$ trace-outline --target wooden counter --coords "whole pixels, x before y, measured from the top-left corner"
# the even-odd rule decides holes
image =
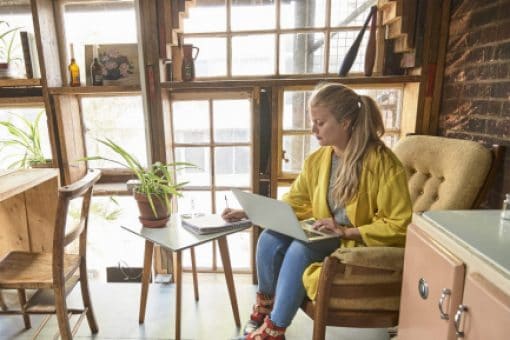
[[[53,229],[56,214],[59,179],[57,169],[20,169],[15,171],[7,170],[0,170],[0,257],[12,250],[22,250],[38,252],[45,251],[50,251],[52,247]]]

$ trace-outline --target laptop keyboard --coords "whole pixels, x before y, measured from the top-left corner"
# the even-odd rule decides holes
[[[312,237],[323,236],[323,235],[317,232],[315,232],[305,229],[302,230],[306,233],[305,234],[308,238]]]

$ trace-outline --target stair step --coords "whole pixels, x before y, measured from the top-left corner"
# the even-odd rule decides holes
[[[397,13],[397,6],[396,2],[389,2],[385,4],[380,8],[382,12],[382,23],[383,25],[387,25],[391,23],[397,19],[398,18]]]
[[[395,39],[403,35],[401,28],[402,28],[402,22],[400,17],[397,17],[396,20],[387,25],[387,33],[386,38],[389,39]]]
[[[410,52],[414,49],[410,47],[409,48],[407,41],[408,41],[407,36],[407,34],[403,33],[402,35],[394,39],[394,52],[399,53]]]

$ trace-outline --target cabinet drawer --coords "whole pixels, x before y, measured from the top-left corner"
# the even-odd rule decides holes
[[[499,340],[508,339],[510,331],[510,297],[503,292],[478,273],[475,273],[467,276],[464,291],[463,306],[467,307],[458,320],[459,330],[464,332],[464,339],[469,340],[488,339]]]
[[[402,292],[401,298],[398,336],[399,340],[431,340],[456,339],[453,317],[458,306],[461,302],[465,269],[463,262],[454,256],[435,242],[426,234],[411,224],[408,229],[406,243]],[[441,318],[439,305],[444,289],[448,289],[451,294],[445,295],[441,303],[444,313],[448,315],[448,319]]]

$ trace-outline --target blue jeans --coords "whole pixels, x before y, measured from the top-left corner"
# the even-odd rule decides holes
[[[279,233],[266,229],[261,234],[257,246],[256,260],[259,285],[259,291],[270,296],[274,296],[274,306],[269,318],[278,327],[288,327],[301,305],[306,294],[302,281],[302,275],[307,266],[313,262],[323,261],[324,258],[340,246],[340,242],[337,238],[309,243],[305,243]]]

